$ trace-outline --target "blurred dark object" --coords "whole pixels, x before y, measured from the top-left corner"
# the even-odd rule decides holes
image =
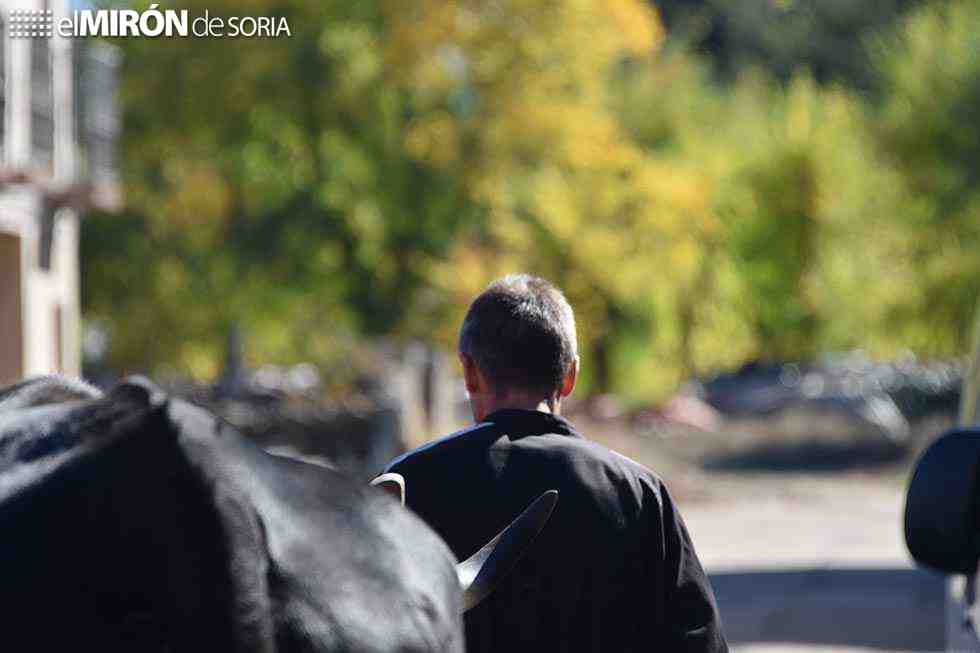
[[[177,379],[162,382],[167,391],[208,409],[226,420],[246,436],[270,452],[343,470],[362,480],[370,479],[390,460],[404,451],[399,409],[381,393],[361,396],[341,402],[331,402],[322,395],[320,374],[313,365],[303,363],[288,367],[265,365],[253,372],[246,368],[243,337],[239,328],[233,327],[229,333],[225,370],[215,384],[203,384]]]
[[[217,389],[222,396],[231,397],[239,396],[247,390],[248,379],[246,377],[244,355],[244,345],[238,325],[232,325],[228,337],[225,362],[225,368],[217,383]]]
[[[184,398],[217,414],[269,452],[340,469],[363,481],[375,477],[393,458],[426,440],[431,433],[444,434],[456,428],[454,384],[448,357],[441,351],[417,344],[400,347],[379,347],[378,368],[362,371],[362,378],[342,398],[328,395],[319,369],[309,362],[286,366],[266,364],[256,369],[248,368],[244,332],[234,324],[229,332],[224,370],[215,383],[199,383],[175,374],[157,381],[171,395]],[[116,378],[93,364],[99,359],[93,353],[86,373],[102,371],[96,383],[108,387]]]
[[[700,398],[724,416],[731,418],[761,417],[796,411],[833,414],[864,423],[898,446],[908,443],[918,422],[934,418],[955,418],[961,392],[962,372],[959,364],[947,362],[921,362],[910,356],[898,362],[873,362],[859,352],[828,357],[815,363],[750,362],[737,371],[690,384],[685,393]]]
[[[977,503],[978,495],[977,479],[980,468],[980,429],[975,427],[951,430],[936,440],[924,453],[916,465],[907,490],[904,523],[906,541],[909,551],[917,562],[946,573],[971,574],[976,573],[980,550],[977,539],[978,527]]]
[[[690,382],[666,404],[636,412],[631,418],[633,429],[656,438],[665,451],[708,470],[739,473],[838,472],[892,467],[908,461],[954,423],[963,380],[960,363],[920,361],[910,355],[895,361],[876,363],[858,351],[824,356],[810,363],[758,361],[748,363],[733,372]]]
[[[862,2],[847,0],[751,0],[740,2],[725,2],[721,0],[661,0],[656,2],[671,37],[711,57],[718,74],[724,79],[734,79],[742,70],[759,65],[784,81],[800,70],[808,70],[820,82],[842,82],[860,89],[874,86],[874,72],[865,46],[869,36],[891,24],[905,12],[918,4],[918,0],[869,0]]]
[[[380,401],[372,402],[365,400],[362,406],[332,404],[322,399],[288,391],[267,389],[251,380],[240,385],[232,392],[223,384],[208,385],[173,380],[163,383],[168,393],[182,397],[219,415],[248,437],[270,452],[344,470],[362,480],[370,478],[391,459],[403,451],[397,408]]]

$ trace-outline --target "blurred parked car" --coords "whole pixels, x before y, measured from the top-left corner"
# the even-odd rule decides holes
[[[906,542],[910,552],[917,562],[948,574],[946,610],[946,648],[950,651],[980,651],[980,604],[977,600],[978,566],[980,559],[980,410],[980,312],[975,327],[974,345],[964,378],[959,415],[959,426],[941,436],[923,453],[913,472],[906,495],[905,524]]]
[[[952,421],[960,401],[961,367],[953,361],[920,361],[911,354],[889,362],[875,362],[859,350],[844,353],[826,354],[809,363],[752,361],[738,370],[691,384],[688,390],[724,417],[759,417],[796,412],[840,416],[879,434],[888,442],[900,447],[910,446],[920,424],[929,424],[931,418],[942,416]]]

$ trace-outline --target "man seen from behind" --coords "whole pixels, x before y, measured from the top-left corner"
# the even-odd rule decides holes
[[[563,400],[574,390],[579,367],[573,311],[561,292],[546,281],[529,275],[511,275],[494,282],[470,306],[459,335],[459,354],[476,425],[397,458],[386,470],[405,476],[406,503],[445,539],[460,560],[471,555],[544,491],[557,488],[559,496],[555,513],[527,554],[490,597],[465,615],[467,650],[473,653],[532,651],[603,652],[642,651],[727,652],[713,593],[680,515],[662,481],[651,470],[584,437],[559,414]]]

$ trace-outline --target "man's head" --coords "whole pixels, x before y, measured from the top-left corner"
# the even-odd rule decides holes
[[[578,370],[577,343],[573,311],[561,292],[545,280],[524,274],[506,276],[492,283],[471,305],[462,326],[459,339],[459,351],[476,420],[481,420],[488,413],[499,408],[518,407],[534,408],[543,403],[556,412],[560,400],[572,392]]]

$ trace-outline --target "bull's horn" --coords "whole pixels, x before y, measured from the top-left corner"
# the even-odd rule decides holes
[[[373,479],[369,484],[375,486],[387,493],[400,502],[404,507],[405,503],[405,481],[403,475],[396,473],[384,473]]]
[[[540,496],[518,517],[495,537],[469,558],[457,565],[457,573],[464,596],[463,607],[464,612],[476,606],[492,592],[503,577],[512,570],[514,566],[526,552],[534,540],[547,523],[558,500],[558,491],[550,490]]]

